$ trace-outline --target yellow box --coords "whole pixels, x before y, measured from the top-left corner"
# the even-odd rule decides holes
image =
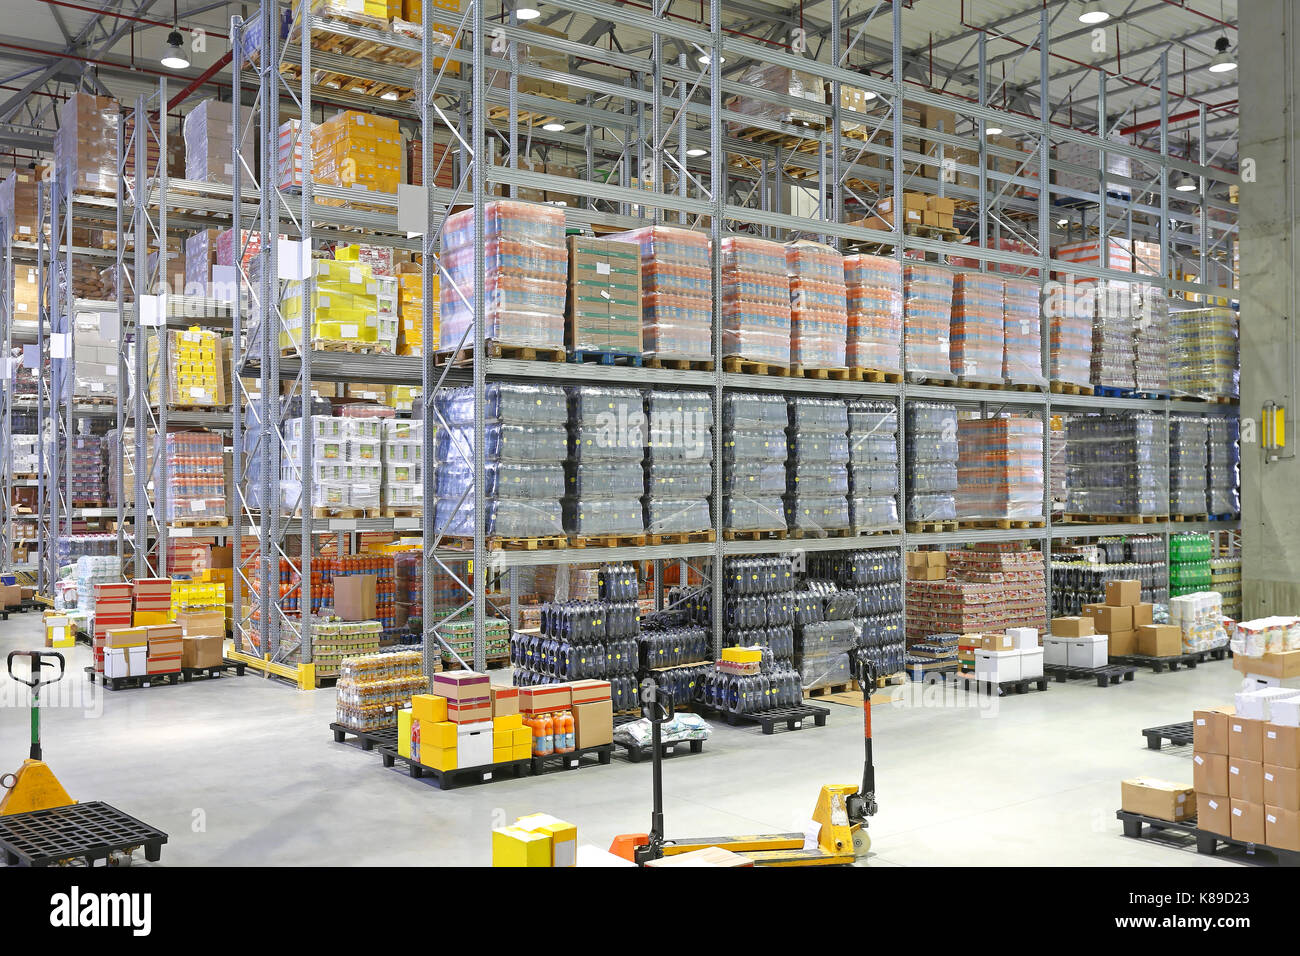
[[[530,759],[532,755],[531,750],[531,743],[527,744],[517,744],[511,747],[512,760],[523,760]]]
[[[45,646],[55,648],[73,647],[75,643],[75,632],[71,620],[63,615],[53,615],[45,619]]]
[[[523,747],[531,749],[532,739],[532,733],[529,727],[519,727],[511,731],[512,739],[512,746],[517,747]]]
[[[492,866],[497,867],[526,867],[545,868],[551,866],[551,837],[543,833],[534,833],[512,826],[493,829],[492,842]]]
[[[421,724],[422,746],[430,746],[435,748],[450,749],[454,752],[457,744],[457,724],[445,720],[432,723],[428,725]]]
[[[513,744],[513,736],[511,731],[507,731],[493,730],[493,746],[494,750],[500,748],[510,748]]]
[[[398,711],[398,755],[409,759],[411,755],[411,734],[413,715],[412,710],[404,708]]]
[[[737,663],[756,663],[761,661],[761,649],[757,648],[749,648],[734,647],[730,648],[724,648],[722,652],[722,660]]]
[[[411,709],[416,719],[433,723],[447,721],[447,702],[446,698],[430,694],[414,695],[411,700]]]
[[[501,716],[493,718],[494,731],[506,731],[515,730],[523,727],[522,718],[522,714],[516,714]]]
[[[168,612],[162,611],[136,611],[133,615],[133,626],[138,627],[160,625],[165,625],[169,623],[168,618]]]
[[[538,813],[520,817],[514,825],[529,832],[547,834],[551,837],[552,851],[551,867],[569,867],[576,866],[577,826],[544,813]]]
[[[453,770],[457,768],[457,752],[455,748],[441,748],[429,746],[422,742],[421,747],[420,764],[441,771]]]
[[[495,746],[495,739],[494,737],[493,758],[493,763],[505,763],[512,761],[512,748],[509,746]]]

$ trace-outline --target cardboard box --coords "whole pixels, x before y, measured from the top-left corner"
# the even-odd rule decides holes
[[[611,686],[609,682],[604,680],[584,679],[570,682],[571,698],[574,704],[595,702],[611,699]]]
[[[1261,758],[1264,763],[1291,768],[1300,768],[1300,728],[1279,725],[1274,723],[1266,723],[1262,729],[1262,743]]]
[[[1243,655],[1235,655],[1233,659],[1233,667],[1243,673],[1272,678],[1283,679],[1300,676],[1300,651],[1288,651],[1286,652],[1265,654],[1260,657],[1247,657]]]
[[[1293,808],[1265,805],[1265,841],[1268,846],[1281,850],[1300,851],[1300,812]]]
[[[1228,755],[1248,760],[1263,761],[1263,734],[1264,722],[1232,715],[1228,721]]]
[[[345,621],[367,621],[376,619],[377,575],[362,574],[360,575],[342,575],[334,578],[334,612]]]
[[[1231,823],[1231,838],[1242,842],[1264,844],[1266,840],[1266,828],[1263,804],[1234,799],[1230,801]]]
[[[440,749],[455,749],[457,745],[457,725],[450,721],[437,721],[428,723],[421,721],[419,725],[422,745]]]
[[[490,699],[490,680],[486,675],[466,670],[454,670],[433,674],[432,692],[451,701]]]
[[[1122,579],[1106,582],[1106,604],[1113,606],[1132,606],[1141,603],[1141,582],[1134,579]]]
[[[1010,651],[1016,649],[1014,638],[1004,633],[982,633],[980,637],[979,649],[993,651]]]
[[[1041,645],[1037,628],[1027,627],[1012,627],[1006,629],[1006,634],[1013,640],[1015,649],[1025,650],[1038,649]]]
[[[1283,700],[1300,695],[1300,690],[1278,687],[1260,687],[1250,690],[1237,692],[1234,696],[1234,704],[1237,714],[1243,717],[1265,721],[1269,721],[1271,717],[1271,706],[1274,700]]]
[[[397,712],[398,734],[397,739],[399,756],[409,759],[411,758],[411,735],[413,716],[410,708],[402,708]]]
[[[1165,624],[1149,624],[1137,629],[1137,639],[1138,653],[1158,657],[1179,656],[1182,652],[1182,635],[1179,627]]]
[[[1093,612],[1092,616],[1095,628],[1108,635],[1117,631],[1121,632],[1134,630],[1132,609],[1128,606],[1118,606],[1102,605]]]
[[[753,867],[753,860],[720,847],[706,847],[701,849],[666,857],[645,863],[645,867],[660,868],[707,867],[721,868],[738,867]]]
[[[465,768],[485,766],[493,764],[493,727],[490,719],[457,724],[457,757],[459,766]],[[484,708],[490,710],[485,698]]]
[[[1072,638],[1060,637],[1049,635],[1044,638],[1044,664],[1055,666],[1068,666],[1068,647]]]
[[[1144,625],[1153,623],[1153,605],[1149,603],[1138,603],[1132,606],[1133,626],[1136,629]]]
[[[455,747],[446,749],[426,746],[422,746],[418,759],[421,764],[440,771],[454,770],[458,768],[457,751]]]
[[[119,648],[137,646],[146,647],[148,638],[148,627],[130,627],[128,628],[120,628],[108,631],[105,637],[105,646]]]
[[[489,685],[489,694],[493,718],[519,714],[519,693],[518,688]]]
[[[519,698],[520,711],[524,714],[535,714],[570,708],[572,702],[569,684],[558,684],[556,685],[541,685],[521,687]]]
[[[975,651],[975,670],[977,679],[991,683],[1000,683],[1008,681],[1016,681],[1021,679],[1021,652],[1012,649],[1006,650],[991,650],[980,648]]]
[[[552,852],[550,865],[554,867],[571,867],[576,865],[577,837],[577,830],[576,826],[547,814],[537,813],[518,818],[515,825],[532,833],[544,833],[550,836]]]
[[[1073,667],[1095,668],[1105,666],[1108,659],[1108,643],[1106,635],[1085,635],[1068,639],[1067,644],[1067,665]]]
[[[550,867],[552,858],[551,838],[549,834],[540,832],[531,832],[516,826],[495,828],[492,832],[492,866],[497,867],[522,867],[543,868]]]
[[[484,697],[477,700],[459,701],[447,700],[447,719],[451,722],[460,725],[491,720],[491,706],[489,697]]]
[[[1300,727],[1300,698],[1288,698],[1270,702],[1270,722],[1280,725],[1292,727]]]
[[[411,696],[411,709],[413,717],[422,722],[436,723],[448,721],[448,703],[446,698],[436,694],[422,694]]]
[[[1121,805],[1123,810],[1158,819],[1177,822],[1196,816],[1196,792],[1186,784],[1174,783],[1151,777],[1137,777],[1121,781]]]
[[[1197,792],[1196,799],[1198,828],[1206,832],[1224,836],[1231,836],[1231,824],[1230,799],[1226,796],[1214,794],[1204,794]]]
[[[1073,616],[1053,618],[1051,622],[1051,632],[1053,636],[1062,637],[1075,637],[1095,634],[1092,618]]]
[[[1228,763],[1229,758],[1223,754],[1212,754],[1193,753],[1193,785],[1197,793],[1217,794],[1223,796],[1229,796]]]
[[[575,725],[576,747],[582,749],[612,743],[613,719],[612,700],[607,700],[573,705],[572,709]]]
[[[511,747],[507,746],[496,746],[494,736],[494,745],[492,751],[492,763],[495,764],[511,762],[513,752]]]
[[[1233,708],[1229,706],[1196,710],[1193,714],[1193,746],[1195,752],[1225,754],[1229,754],[1229,718],[1233,712]]]
[[[1021,661],[1021,679],[1030,679],[1044,677],[1044,648],[1032,648],[1019,650]]]
[[[523,727],[522,716],[518,714],[496,717],[495,715],[492,719],[495,732],[502,732],[510,734],[519,729],[528,729]]]
[[[224,611],[218,610],[210,611],[192,611],[178,612],[174,622],[181,627],[186,636],[213,636],[224,638],[226,631],[226,617]]]
[[[204,668],[221,666],[223,659],[223,637],[211,635],[192,636],[185,635],[181,642],[181,663],[184,668]]]
[[[1138,636],[1136,631],[1130,631],[1111,632],[1108,636],[1108,656],[1113,657],[1129,656],[1138,653]]]
[[[1229,796],[1234,799],[1238,799],[1256,803],[1264,803],[1264,787],[1263,766],[1262,762],[1233,757],[1229,757],[1227,762],[1228,770]]]
[[[1263,803],[1274,806],[1289,810],[1300,810],[1300,770],[1264,763],[1263,768]]]

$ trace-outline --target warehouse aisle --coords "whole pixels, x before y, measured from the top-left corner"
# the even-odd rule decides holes
[[[651,767],[615,759],[613,765],[440,793],[430,784],[381,767],[378,756],[332,742],[333,691],[304,693],[252,676],[108,693],[83,678],[90,650],[80,645],[70,653],[68,674],[44,715],[44,755],[74,799],[103,800],[170,833],[162,862],[172,865],[327,864],[412,865],[487,865],[490,829],[533,810],[553,813],[577,823],[580,842],[606,846],[614,833],[648,827]],[[1227,699],[1239,681],[1226,660],[1171,674],[1138,673],[1137,683],[1102,690],[1092,685],[1061,685],[980,708],[964,695],[945,701],[932,690],[918,701],[878,706],[874,714],[879,812],[873,824],[873,865],[1234,865],[1193,851],[1122,838],[1116,817],[1120,778],[1140,774],[1191,781],[1190,747],[1148,751],[1140,728],[1189,718],[1193,707]],[[829,726],[764,738],[756,730],[717,726],[702,755],[671,758],[664,764],[668,836],[803,829],[821,784],[861,779],[861,718],[858,710],[833,704]],[[0,692],[0,770],[12,770],[27,753],[27,691],[5,677]],[[40,645],[39,618],[29,613],[0,623],[0,654]]]

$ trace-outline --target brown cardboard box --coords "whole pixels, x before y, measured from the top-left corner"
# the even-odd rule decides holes
[[[1300,810],[1300,770],[1264,763],[1263,768],[1263,803],[1289,810]]]
[[[1132,610],[1127,606],[1114,606],[1104,605],[1092,614],[1094,626],[1099,633],[1111,634],[1118,631],[1122,632],[1134,630]]]
[[[1231,838],[1243,842],[1265,844],[1266,838],[1266,829],[1263,804],[1234,799],[1230,801],[1231,812]]]
[[[1134,629],[1153,623],[1153,605],[1148,603],[1139,603],[1132,606],[1133,624]]]
[[[505,687],[493,685],[489,687],[492,714],[493,718],[520,714],[518,687]]]
[[[612,722],[613,712],[611,699],[572,705],[575,726],[576,746],[580,749],[612,743]]]
[[[1233,706],[1228,705],[1193,711],[1193,743],[1194,751],[1200,753],[1215,753],[1227,755],[1229,751],[1229,741],[1228,720],[1235,710]]]
[[[1101,603],[1089,603],[1081,606],[1080,612],[1080,616],[1092,618],[1095,622],[1102,612],[1108,605]]]
[[[1290,768],[1300,768],[1300,728],[1291,727],[1268,723],[1262,728],[1263,735],[1261,756],[1264,763]]]
[[[1225,754],[1201,753],[1193,753],[1193,770],[1194,788],[1198,794],[1204,793],[1225,796],[1229,795],[1228,758]]]
[[[450,701],[476,701],[482,699],[490,699],[490,680],[487,675],[467,670],[458,669],[439,673],[434,675],[431,687],[432,693],[446,698]]]
[[[224,637],[226,630],[226,618],[223,611],[216,610],[212,611],[199,611],[177,612],[176,622],[182,629],[185,636],[209,636]]]
[[[1266,654],[1260,657],[1246,657],[1242,655],[1235,655],[1233,659],[1233,667],[1243,673],[1249,673],[1281,679],[1300,676],[1300,651],[1290,651],[1273,654]]]
[[[1106,589],[1106,604],[1114,606],[1132,606],[1141,602],[1141,586],[1140,581],[1132,579],[1122,579],[1107,582]]]
[[[1263,764],[1258,761],[1247,760],[1237,757],[1229,757],[1227,762],[1228,770],[1229,797],[1255,803],[1264,803],[1264,787]]]
[[[1052,619],[1050,629],[1052,635],[1058,637],[1069,637],[1088,636],[1095,633],[1092,618],[1080,617],[1059,617]]]
[[[1138,653],[1158,657],[1166,657],[1177,656],[1182,653],[1182,641],[1181,630],[1176,626],[1164,624],[1149,624],[1137,629]]]
[[[948,563],[947,552],[940,550],[931,550],[931,551],[920,552],[925,555],[927,566],[934,567],[942,567],[946,569]]]
[[[525,686],[520,688],[519,703],[521,713],[526,714],[542,713],[569,708],[572,704],[570,687],[566,684],[548,685]]]
[[[1129,631],[1111,632],[1108,636],[1108,656],[1113,657],[1127,656],[1138,653],[1138,636],[1136,631]]]
[[[339,576],[334,579],[334,608],[337,615],[345,621],[367,621],[376,619],[376,600],[377,576],[368,574]]]
[[[182,638],[181,665],[186,668],[200,668],[221,666],[223,656],[223,638],[215,635],[204,635],[200,636],[186,636]]]
[[[979,647],[984,650],[1004,651],[1015,649],[1015,643],[1013,638],[1004,633],[984,633],[980,635],[980,642]]]
[[[1231,827],[1230,798],[1216,794],[1203,794],[1199,792],[1196,795],[1198,829],[1211,833],[1224,836],[1231,836]]]
[[[9,607],[17,607],[21,602],[21,587],[17,585],[4,585],[0,584],[0,608]]]
[[[1241,717],[1234,714],[1228,720],[1228,756],[1263,762],[1263,721]]]
[[[1300,812],[1294,809],[1265,805],[1265,843],[1271,847],[1284,850],[1300,851]]]
[[[1190,786],[1149,777],[1138,777],[1121,781],[1121,807],[1126,811],[1173,822],[1196,816],[1196,803],[1195,792]]]

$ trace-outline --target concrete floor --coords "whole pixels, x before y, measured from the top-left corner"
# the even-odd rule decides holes
[[[333,690],[305,692],[252,676],[108,693],[84,679],[89,649],[80,645],[69,654],[68,676],[57,687],[57,705],[43,710],[45,757],[75,800],[103,800],[170,833],[164,865],[483,865],[489,861],[489,830],[525,812],[545,811],[577,823],[580,842],[606,847],[615,834],[649,827],[651,767],[615,757],[611,765],[441,792],[429,781],[411,779],[400,767],[384,771],[377,755],[332,742]],[[1193,707],[1229,701],[1239,679],[1227,661],[1158,675],[1141,670],[1135,682],[1105,689],[1076,682],[981,706],[975,694],[944,700],[934,691],[873,710],[878,800],[869,865],[1239,865],[1228,859],[1199,856],[1192,847],[1125,839],[1115,818],[1121,777],[1144,774],[1191,782],[1190,747],[1149,751],[1139,729],[1189,718]],[[717,725],[702,754],[670,758],[665,764],[666,819],[669,837],[802,829],[823,782],[859,782],[862,765],[861,711],[832,703],[828,726],[765,737],[756,729]],[[28,751],[28,692],[5,677],[0,684],[0,769],[16,768]],[[0,623],[0,654],[40,645],[39,618],[32,612]]]

